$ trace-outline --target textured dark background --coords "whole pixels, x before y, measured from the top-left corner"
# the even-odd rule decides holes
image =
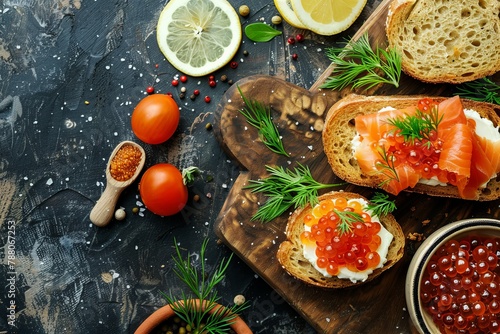
[[[179,290],[180,286],[171,269],[174,236],[183,249],[197,252],[202,239],[209,236],[208,264],[213,265],[231,253],[228,248],[216,242],[213,224],[239,171],[238,166],[227,157],[205,125],[213,120],[214,107],[229,85],[219,80],[223,73],[234,81],[253,74],[269,74],[285,79],[301,87],[309,88],[329,64],[324,48],[351,37],[380,1],[369,1],[361,16],[349,30],[337,36],[324,37],[296,29],[285,23],[277,28],[284,33],[268,43],[254,43],[243,37],[243,42],[234,60],[240,63],[236,70],[227,66],[214,74],[219,82],[215,88],[209,87],[207,77],[197,78],[190,77],[185,85],[188,93],[198,88],[202,94],[195,100],[179,98],[180,86],[172,87],[171,80],[180,73],[169,65],[157,47],[155,29],[159,14],[167,1],[111,0],[0,0],[0,254],[3,259],[0,266],[0,286],[7,286],[0,298],[0,331],[13,333],[132,333],[146,316],[165,302],[159,291]],[[130,128],[130,115],[150,84],[160,93],[171,92],[182,109],[179,130],[167,143],[154,146],[143,145],[148,155],[146,167],[158,162],[170,162],[181,169],[196,164],[202,171],[201,176],[190,189],[190,200],[183,213],[162,219],[143,209],[136,216],[130,212],[139,200],[136,183],[126,190],[117,203],[129,213],[123,222],[112,221],[106,228],[97,228],[89,220],[90,211],[104,189],[106,161],[114,147],[123,140],[137,141]],[[314,333],[313,329],[259,277],[235,257],[219,290],[224,303],[231,303],[235,295],[244,294],[252,306],[242,314],[255,333]],[[241,19],[242,27],[262,19],[269,23],[277,11],[272,1],[256,0],[249,1],[229,0],[236,9],[243,4],[250,5],[251,15]],[[7,324],[6,310],[10,303],[8,278],[15,276],[16,329]],[[15,240],[15,265],[10,268],[8,261],[8,240]],[[304,43],[287,45],[287,38],[299,32],[305,35]],[[15,239],[8,239],[8,226],[15,226]],[[202,99],[206,94],[213,100],[207,104]],[[201,200],[195,203],[191,198],[199,193]],[[299,55],[298,61],[290,60],[293,52]],[[388,328],[388,332],[397,332],[397,328]]]

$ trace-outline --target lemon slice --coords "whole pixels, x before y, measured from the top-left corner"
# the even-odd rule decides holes
[[[307,29],[298,18],[294,11],[290,0],[274,0],[274,2],[275,6],[280,14],[287,23],[296,28],[303,29]]]
[[[339,33],[349,28],[360,14],[366,4],[366,0],[290,0],[295,14],[302,23],[308,29],[320,35],[331,35]]]
[[[225,0],[170,0],[160,14],[157,26],[157,41],[161,51],[173,67],[186,74],[193,76],[201,76],[212,73],[227,64],[235,55],[240,45],[242,37],[240,20],[234,8]]]

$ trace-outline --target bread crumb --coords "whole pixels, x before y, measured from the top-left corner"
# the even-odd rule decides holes
[[[427,226],[430,222],[432,220],[429,219],[425,219],[427,220],[423,220],[422,223],[423,226]]]
[[[410,232],[407,237],[408,239],[413,241],[417,241],[419,242],[424,240],[425,238],[423,234],[415,232]]]

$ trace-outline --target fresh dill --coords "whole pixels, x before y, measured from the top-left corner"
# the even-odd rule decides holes
[[[379,185],[379,187],[382,187],[389,183],[393,180],[399,181],[399,177],[394,162],[395,158],[393,154],[388,154],[384,147],[378,147],[377,150],[383,162],[377,162],[376,165],[379,173],[387,177]]]
[[[270,108],[265,106],[258,101],[250,100],[244,96],[239,86],[238,85],[238,90],[245,104],[244,108],[239,110],[240,112],[245,118],[249,124],[257,129],[261,140],[272,152],[288,157],[290,156],[285,149],[280,135],[278,129],[272,120]]]
[[[281,167],[275,167],[266,166],[266,170],[270,173],[269,177],[258,180],[250,180],[250,184],[245,188],[257,193],[262,193],[268,198],[264,204],[260,206],[256,214],[253,215],[252,220],[259,220],[262,222],[269,222],[282,214],[291,207],[297,208],[304,207],[308,204],[312,206],[318,203],[318,190],[327,188],[340,186],[345,183],[333,184],[324,184],[316,181],[313,177],[309,168],[300,164],[292,170]]]
[[[395,205],[394,201],[389,200],[389,196],[382,193],[376,192],[372,198],[371,198],[369,203],[367,207],[374,215],[380,218],[392,212],[397,209],[396,205]]]
[[[438,108],[437,104],[431,108],[430,113],[425,113],[417,109],[415,115],[407,115],[400,117],[388,119],[387,122],[395,127],[404,138],[405,141],[413,145],[416,140],[424,140],[422,139],[430,140],[426,143],[430,146],[431,134],[433,132],[437,133],[439,123],[442,121],[444,115],[439,116]]]
[[[339,217],[340,221],[337,226],[337,229],[341,235],[345,233],[350,233],[352,229],[352,224],[356,222],[363,222],[363,220],[362,216],[358,213],[350,211],[333,210],[335,214]]]
[[[361,87],[368,89],[373,87],[381,83],[393,85],[398,88],[401,75],[401,56],[394,47],[386,50],[378,47],[373,50],[369,41],[368,34],[364,33],[357,41],[349,40],[344,48],[338,48],[336,47],[328,48],[326,52],[328,57],[332,62],[333,67],[332,74],[322,86],[322,88],[338,89],[340,90],[351,84],[353,89]]]
[[[483,102],[487,102],[496,104],[500,104],[500,86],[488,78],[486,77],[480,79],[465,83],[457,86],[457,94],[463,98]]]
[[[221,307],[218,303],[221,298],[217,293],[215,288],[224,278],[229,264],[232,258],[232,253],[228,259],[222,259],[219,265],[210,276],[207,270],[207,266],[205,262],[205,254],[208,243],[208,239],[203,240],[199,256],[200,267],[199,271],[194,265],[190,254],[185,259],[182,255],[176,241],[174,240],[176,254],[173,259],[175,265],[173,269],[174,273],[187,285],[192,295],[182,292],[180,298],[175,296],[161,292],[176,314],[180,318],[192,327],[194,333],[224,333],[229,332],[230,326],[234,321],[240,312],[249,307],[248,303],[238,304],[234,304],[230,307]],[[198,299],[203,305],[204,309],[200,310],[199,303],[195,300]]]

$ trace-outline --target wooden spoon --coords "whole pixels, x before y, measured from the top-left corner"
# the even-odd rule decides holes
[[[118,198],[124,189],[132,183],[137,178],[145,163],[145,157],[146,157],[144,149],[136,143],[129,141],[123,141],[117,145],[111,154],[106,167],[106,179],[107,183],[104,191],[94,207],[93,208],[90,214],[90,219],[94,225],[101,227],[107,225],[111,220],[114,214],[115,208]],[[111,162],[120,148],[125,145],[131,145],[137,148],[141,153],[140,162],[132,177],[131,177],[125,181],[118,181],[111,176],[110,167]]]

